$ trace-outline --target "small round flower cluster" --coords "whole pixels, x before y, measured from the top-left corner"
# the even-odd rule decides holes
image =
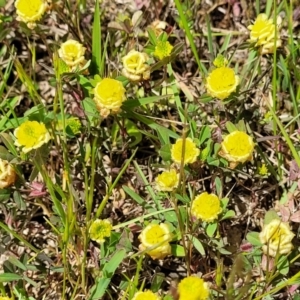
[[[144,80],[148,80],[150,77],[150,66],[146,63],[149,58],[147,54],[135,50],[131,50],[127,55],[123,57],[122,61],[123,61],[124,68],[122,70],[122,74],[131,81],[136,82],[138,82]]]
[[[28,28],[33,29],[36,27],[36,21],[39,21],[47,10],[49,9],[49,5],[48,2],[50,1],[42,0],[16,0],[14,4],[16,8],[17,18],[18,21],[21,21],[27,24]]]
[[[133,298],[131,299],[134,300],[160,300],[161,298],[156,294],[149,290],[143,292],[141,291],[139,291],[135,293]]]
[[[227,135],[221,144],[221,149],[219,155],[223,157],[230,162],[230,168],[236,168],[237,164],[252,160],[252,156],[255,145],[251,136],[246,133],[242,131],[234,131]]]
[[[201,278],[194,276],[190,276],[183,279],[179,282],[177,291],[178,291],[179,296],[179,300],[207,300],[209,296],[209,288],[207,284]]]
[[[144,228],[139,236],[139,239],[141,243],[139,246],[140,251],[144,251],[153,259],[162,259],[171,254],[171,247],[169,243],[171,241],[172,237],[170,230],[167,224],[162,223],[160,224],[151,223]]]
[[[221,203],[218,197],[218,196],[204,192],[199,195],[193,200],[191,210],[192,215],[198,219],[207,222],[212,222],[217,219],[219,214],[222,212]]]
[[[4,189],[10,186],[15,182],[16,178],[16,173],[14,169],[11,165],[7,160],[0,159],[0,189]]]
[[[112,228],[112,226],[111,222],[107,219],[102,220],[100,219],[96,219],[91,225],[89,229],[90,238],[100,244],[105,242],[105,238],[108,237],[110,237]]]
[[[25,154],[32,150],[40,147],[44,144],[45,144],[51,139],[50,135],[45,126],[45,124],[37,122],[38,121],[26,121],[23,123],[13,131],[16,138],[15,143],[15,145],[19,147],[23,147],[22,150]]]
[[[276,48],[281,47],[282,43],[279,35],[275,41],[276,31],[281,23],[281,19],[278,15],[276,26],[273,22],[273,19],[269,19],[266,14],[263,13],[258,15],[254,23],[247,28],[250,30],[250,38],[248,42],[255,43],[255,47],[259,47],[261,54],[273,53]]]
[[[197,159],[200,153],[200,151],[197,147],[196,145],[191,138],[186,138],[185,140],[181,138],[177,139],[176,143],[172,145],[171,152],[171,156],[173,161],[178,164],[181,164],[182,159],[183,161],[183,165],[194,163]],[[184,147],[184,152],[183,150]]]
[[[210,96],[223,100],[227,98],[234,92],[235,92],[237,87],[239,83],[239,78],[235,73],[233,69],[226,66],[227,65],[223,65],[220,67],[218,67],[211,71],[211,72],[206,79],[206,84],[207,92]],[[215,63],[217,66],[219,63],[218,59]]]
[[[174,168],[169,171],[164,171],[159,175],[157,176],[155,180],[156,184],[156,189],[159,191],[163,191],[170,192],[174,190],[174,189],[178,187],[179,179],[179,175]]]
[[[165,58],[170,56],[173,49],[173,46],[167,41],[158,41],[155,47],[154,53],[152,54],[160,60],[161,60]]]
[[[120,81],[113,79],[109,78],[105,78],[98,82],[94,89],[94,100],[99,111],[101,116],[105,118],[111,113],[115,114],[120,112],[122,104],[126,98],[125,93],[125,89]]]
[[[60,50],[59,48],[58,53],[59,56],[69,68],[69,72],[73,72],[77,69],[83,68],[86,63],[85,56],[84,58],[86,48],[80,43],[77,41],[71,39],[61,44]]]
[[[278,219],[274,219],[269,223],[265,225],[259,235],[260,240],[263,245],[262,249],[265,254],[274,257],[278,254],[287,254],[294,248],[291,242],[295,235],[290,229],[289,224],[285,223]]]
[[[80,121],[79,118],[75,117],[72,117],[65,120],[65,126],[70,128],[71,132],[75,135],[79,133],[81,129],[82,126]],[[58,120],[56,127],[57,130],[62,131],[63,129],[63,124],[62,120]]]

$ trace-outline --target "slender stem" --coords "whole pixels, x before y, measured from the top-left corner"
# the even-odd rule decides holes
[[[85,192],[86,198],[86,226],[85,231],[83,236],[84,240],[83,239],[84,246],[83,257],[81,267],[82,283],[82,287],[85,291],[86,287],[86,266],[87,252],[89,240],[89,228],[90,222],[93,203],[93,200],[94,192],[96,163],[97,137],[93,140],[91,156],[91,175],[90,184],[88,184],[88,175],[85,167],[85,184],[86,194]]]

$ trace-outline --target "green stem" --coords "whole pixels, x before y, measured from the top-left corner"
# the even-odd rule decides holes
[[[88,175],[85,167],[85,182],[86,194],[85,192],[86,198],[86,226],[84,236],[84,242],[83,240],[84,246],[83,257],[81,267],[82,283],[82,287],[84,291],[86,288],[86,268],[87,252],[89,240],[89,226],[90,222],[93,203],[94,190],[96,169],[96,164],[97,136],[93,141],[92,147],[91,158],[91,177],[89,185],[88,182]]]

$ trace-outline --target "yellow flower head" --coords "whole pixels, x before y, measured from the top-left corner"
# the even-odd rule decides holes
[[[273,23],[273,19],[268,19],[267,15],[263,13],[258,15],[253,25],[247,26],[250,31],[250,37],[249,42],[254,43],[256,47],[261,47],[261,50],[262,54],[269,53],[273,53],[275,48],[275,31],[277,30],[277,26],[281,24],[281,19],[278,15],[276,27]],[[276,47],[280,47],[281,45],[281,41],[279,35],[276,41]]]
[[[51,139],[50,135],[46,128],[44,124],[36,121],[26,121],[19,126],[19,127],[14,130],[14,134],[16,138],[15,143],[15,145],[19,147],[23,147],[22,150],[25,154],[33,149],[36,149],[40,147]]]
[[[125,94],[125,89],[120,81],[113,79],[109,78],[105,78],[98,83],[94,89],[94,100],[96,104],[97,108],[100,112],[100,114],[103,118],[107,117],[111,113],[118,113],[124,100],[126,99]]]
[[[180,138],[176,141],[176,143],[172,145],[171,152],[171,156],[173,161],[179,164],[181,163],[181,160],[182,156],[184,157],[183,162],[184,166],[186,164],[193,163],[195,162],[200,153],[200,151],[192,140],[191,138],[186,138],[185,141],[185,151],[184,156],[182,152],[183,144],[183,140],[184,139]]]
[[[62,44],[58,52],[59,57],[70,67],[76,67],[81,65],[85,60],[84,56],[86,48],[80,43],[74,40],[70,39]]]
[[[0,295],[0,300],[11,300],[11,298],[7,297],[1,297]]]
[[[146,251],[146,253],[154,259],[162,259],[167,256],[171,254],[171,247],[169,243],[172,237],[168,226],[164,223],[158,224],[153,224],[148,225],[141,233],[139,236],[139,239],[141,243],[139,246],[140,251]]]
[[[79,118],[75,117],[72,117],[65,120],[65,122],[66,128],[68,125],[74,135],[79,134],[82,126],[80,121]],[[56,128],[56,129],[60,131],[63,130],[63,124],[62,120],[58,120],[58,122]]]
[[[48,5],[46,0],[16,0],[15,3],[16,10],[17,16],[18,14],[17,20],[27,23],[27,26],[31,29],[33,29],[36,25],[36,21],[39,21],[47,9]]]
[[[218,54],[218,55],[213,62],[214,66],[218,68],[221,67],[227,66],[228,62],[228,61],[222,54]]]
[[[151,291],[147,290],[149,291],[143,291],[145,292],[140,291],[135,293],[133,298],[131,299],[134,300],[160,300],[160,297],[156,294]]]
[[[273,257],[275,257],[277,253],[282,254],[288,254],[292,250],[293,246],[291,242],[295,235],[290,229],[289,224],[281,222],[282,221],[274,218],[269,224],[265,225],[259,235],[260,240],[263,245],[263,250],[266,255],[268,254]]]
[[[110,237],[112,228],[112,225],[108,219],[100,220],[102,219],[96,219],[91,225],[89,229],[90,238],[100,244],[105,242],[105,237]]]
[[[156,177],[155,181],[157,190],[162,191],[171,191],[176,188],[177,188],[179,181],[179,175],[174,168],[169,171],[165,171]]]
[[[178,287],[179,300],[204,300],[208,299],[209,295],[209,289],[206,283],[202,279],[195,276],[190,276],[183,279],[179,282]]]
[[[243,163],[252,159],[252,156],[254,148],[254,143],[252,137],[242,131],[235,131],[226,136],[221,144],[221,150],[218,154],[223,157],[230,162],[237,164],[239,163]]]
[[[218,218],[218,216],[222,211],[221,204],[219,199],[216,195],[212,194],[207,194],[209,193],[205,192],[199,195],[193,200],[191,210],[192,215],[196,217],[198,219],[200,219],[207,222],[211,222]]]
[[[149,58],[147,54],[134,50],[132,50],[125,56],[122,59],[124,67],[122,71],[123,75],[129,79],[129,80],[134,81],[148,80],[150,77],[150,66],[146,63]]]
[[[235,92],[237,87],[239,83],[239,78],[235,73],[233,69],[225,66],[214,69],[208,76],[206,85],[207,91],[207,92],[210,96],[215,97],[221,100],[223,100],[228,97],[231,93]]]
[[[172,52],[173,46],[167,41],[158,41],[155,47],[155,52],[154,50],[153,55],[159,59],[160,60],[164,59],[166,57],[170,56],[171,52]]]
[[[16,179],[16,175],[15,171],[12,166],[11,166],[7,160],[0,159],[0,189],[3,189],[8,187],[14,183]]]
[[[258,169],[258,171],[259,175],[264,176],[268,175],[268,169],[266,165],[266,164],[263,163]]]

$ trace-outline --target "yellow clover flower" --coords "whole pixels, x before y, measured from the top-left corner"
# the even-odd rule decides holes
[[[204,280],[195,276],[190,276],[183,279],[179,282],[178,287],[179,300],[204,300],[208,299],[209,295],[209,289],[207,283],[203,281]]]
[[[101,116],[105,118],[111,113],[117,113],[120,111],[122,103],[126,99],[125,94],[125,89],[120,81],[113,79],[109,78],[105,78],[99,82],[94,89],[94,96],[95,94],[94,100],[99,111]]]
[[[3,189],[8,187],[14,183],[16,179],[16,173],[14,169],[11,165],[7,160],[0,159],[0,189]]]
[[[139,291],[135,293],[133,298],[131,299],[134,300],[160,300],[161,298],[156,294],[149,290],[147,291],[143,291],[145,292]]]
[[[146,63],[149,58],[147,54],[135,50],[131,50],[126,56],[124,56],[122,60],[124,67],[122,71],[122,74],[130,80],[132,81],[136,81],[147,80],[150,78],[150,66]]]
[[[277,253],[282,254],[288,254],[292,250],[293,246],[291,242],[295,235],[290,229],[288,223],[284,223],[278,219],[273,219],[269,224],[265,225],[259,235],[259,238],[262,244],[264,244],[262,248],[265,254],[269,254],[270,256],[275,257]]]
[[[279,36],[277,39],[275,44],[275,31],[277,30],[277,26],[279,26],[281,22],[281,19],[278,15],[276,27],[275,24],[274,26],[273,19],[268,19],[268,16],[263,13],[258,15],[253,25],[247,26],[250,31],[250,37],[249,42],[254,43],[255,43],[255,47],[260,47],[261,49],[261,53],[264,54],[269,53],[273,53],[276,45],[276,48],[281,46],[281,41]]]
[[[177,188],[179,181],[179,175],[174,168],[169,171],[165,171],[158,175],[155,180],[156,184],[156,189],[160,191],[169,191],[169,192],[176,188]]]
[[[191,138],[186,138],[185,141],[185,147],[183,163],[185,166],[185,164],[194,163],[199,155],[200,154],[200,150],[196,147],[196,145]],[[182,151],[183,145],[183,140],[184,139],[180,138],[176,141],[176,143],[172,145],[171,152],[171,156],[173,161],[179,164],[181,163],[181,159],[183,155]]]
[[[218,216],[222,211],[221,204],[219,199],[216,195],[212,194],[207,194],[209,193],[205,192],[199,195],[193,200],[191,210],[192,215],[194,216],[198,219],[200,219],[207,222],[213,222],[216,218],[217,220]]]
[[[58,53],[58,54],[61,59],[70,67],[76,67],[80,66],[85,63],[85,59],[84,56],[86,48],[80,43],[77,41],[71,39],[61,44],[60,50],[59,48]]]
[[[169,243],[172,237],[169,227],[165,223],[157,224],[153,224],[146,225],[146,228],[142,230],[141,234],[139,235],[139,239],[141,243],[139,246],[140,251],[145,251],[153,259],[162,259],[171,254],[171,247]]]
[[[227,66],[228,62],[228,61],[222,54],[218,54],[218,56],[214,59],[213,63],[215,67],[219,68],[220,67]]]
[[[15,2],[16,12],[18,16],[16,20],[21,21],[27,24],[28,28],[33,29],[36,25],[36,21],[39,21],[42,17],[45,12],[48,8],[48,4],[46,0],[16,0]]]
[[[259,175],[264,176],[268,175],[268,169],[266,165],[266,164],[263,163],[259,168],[258,166],[258,171]]]
[[[170,56],[171,52],[172,52],[173,46],[167,41],[158,41],[155,47],[155,52],[154,50],[153,55],[159,59],[160,60],[164,59],[166,57]]]
[[[231,167],[235,167],[239,163],[243,163],[252,159],[253,150],[255,145],[251,136],[242,131],[234,131],[225,137],[221,145],[221,150],[218,154],[223,157],[231,163]]]
[[[206,84],[207,92],[210,96],[215,97],[221,100],[223,100],[228,97],[229,97],[231,93],[235,92],[237,87],[239,83],[239,78],[235,73],[233,69],[226,66],[222,66],[213,70],[208,76],[206,80],[207,80]]]
[[[96,219],[91,225],[89,229],[90,238],[100,244],[105,242],[105,237],[110,237],[112,228],[112,226],[111,222],[107,219],[102,220],[100,219]]]
[[[23,147],[22,150],[25,153],[27,153],[33,149],[36,149],[40,147],[51,139],[50,135],[46,128],[44,124],[36,121],[26,121],[19,126],[19,127],[14,130],[14,134],[16,138],[15,143],[15,145],[19,147]]]

